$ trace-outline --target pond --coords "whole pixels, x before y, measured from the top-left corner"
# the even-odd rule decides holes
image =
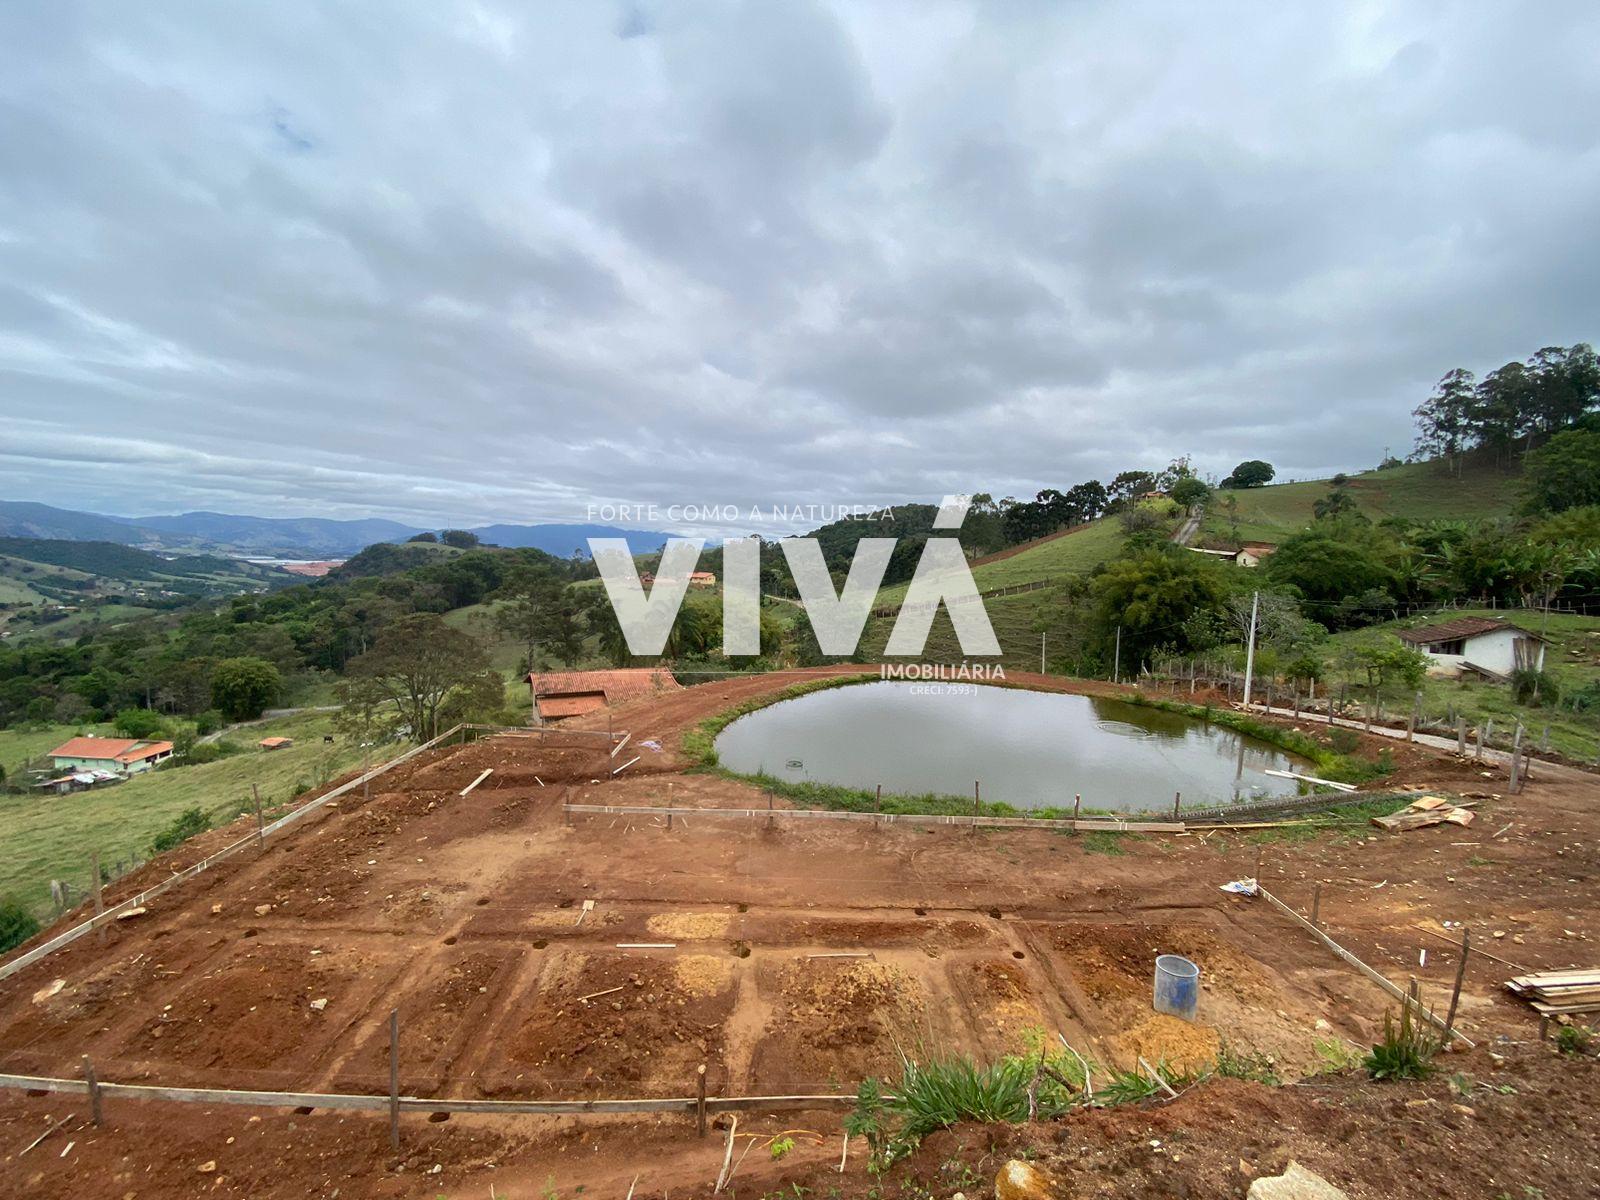
[[[1105,698],[983,686],[882,681],[822,690],[745,715],[727,726],[714,743],[722,765],[736,772],[870,789],[879,784],[889,793],[972,796],[973,781],[981,781],[984,801],[1002,801],[1020,809],[1070,808],[1077,793],[1086,808],[1130,813],[1171,811],[1174,792],[1182,792],[1184,807],[1297,793],[1295,781],[1263,774],[1268,769],[1307,771],[1309,763],[1266,742],[1191,717]]]

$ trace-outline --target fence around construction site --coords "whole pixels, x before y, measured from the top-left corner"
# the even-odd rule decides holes
[[[339,798],[452,739],[468,740],[482,733],[497,734],[514,733],[536,738],[604,739],[608,745],[616,745],[615,735],[606,731],[523,729],[460,723],[441,734],[369,770],[299,806],[271,822],[264,822],[258,808],[256,829],[163,880],[108,908],[101,902],[102,878],[97,861],[92,872],[91,887],[97,911],[94,916],[51,938],[0,967],[0,981],[10,977],[92,932],[102,930],[125,914],[249,848],[258,847]]]

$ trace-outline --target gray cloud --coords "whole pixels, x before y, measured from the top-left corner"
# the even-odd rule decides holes
[[[880,503],[974,489],[1020,495],[1189,453],[1207,470],[1265,456],[1289,477],[1360,467],[1409,442],[1409,410],[1447,367],[1489,368],[1547,345],[1596,337],[1600,254],[1588,232],[1600,200],[1600,16],[1589,5],[1450,5],[1388,11],[1242,7],[1229,14],[1177,4],[791,3],[416,3],[370,7],[9,6],[0,13],[0,494],[133,514],[201,507],[268,514],[389,515],[421,522],[579,520],[590,503]]]

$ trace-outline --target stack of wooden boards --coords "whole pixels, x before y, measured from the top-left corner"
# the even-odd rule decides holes
[[[1397,812],[1386,816],[1370,818],[1373,824],[1389,832],[1401,832],[1447,822],[1463,826],[1469,826],[1475,818],[1468,805],[1454,803],[1441,797],[1429,795],[1421,797]]]
[[[1515,994],[1528,1001],[1541,1016],[1550,1016],[1600,1012],[1600,968],[1547,971],[1517,977],[1508,981],[1505,986]]]

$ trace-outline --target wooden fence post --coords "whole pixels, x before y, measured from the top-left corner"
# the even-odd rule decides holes
[[[1520,769],[1522,726],[1519,721],[1514,736],[1510,759],[1510,768],[1508,790],[1513,795],[1521,790],[1521,776]]]
[[[100,856],[98,850],[91,853],[91,867],[95,914],[96,920],[104,915],[104,903],[101,877]],[[97,939],[100,944],[104,945],[107,939],[106,925],[102,922],[97,928]]]
[[[1322,884],[1319,882],[1315,885],[1314,890],[1310,920],[1313,926],[1320,928],[1320,908]]]
[[[1173,812],[1173,817],[1175,821],[1179,819],[1180,808],[1181,804],[1181,791],[1175,792]]]
[[[1470,950],[1470,932],[1463,928],[1459,960],[1451,998],[1445,1022],[1445,1033],[1447,1044],[1449,1039],[1457,1012],[1459,999],[1463,984],[1467,961]]]
[[[257,828],[257,842],[258,850],[264,852],[264,821],[262,805],[258,785],[252,782],[252,792]]]
[[[696,1109],[697,1131],[699,1136],[703,1138],[707,1131],[706,1092],[706,1064],[700,1064],[697,1070],[697,1090]]]
[[[981,806],[981,799],[980,782],[975,780],[974,787],[974,802],[972,823],[969,830],[970,834],[975,835]]]
[[[87,1083],[90,1102],[92,1123],[97,1127],[103,1125],[103,1098],[96,1074],[89,1056],[85,1055],[82,1059],[84,1072]]]
[[[399,1017],[397,1008],[391,1010],[389,1025],[390,1042],[389,1091],[390,1140],[392,1148],[398,1152],[400,1145],[399,1102]]]

